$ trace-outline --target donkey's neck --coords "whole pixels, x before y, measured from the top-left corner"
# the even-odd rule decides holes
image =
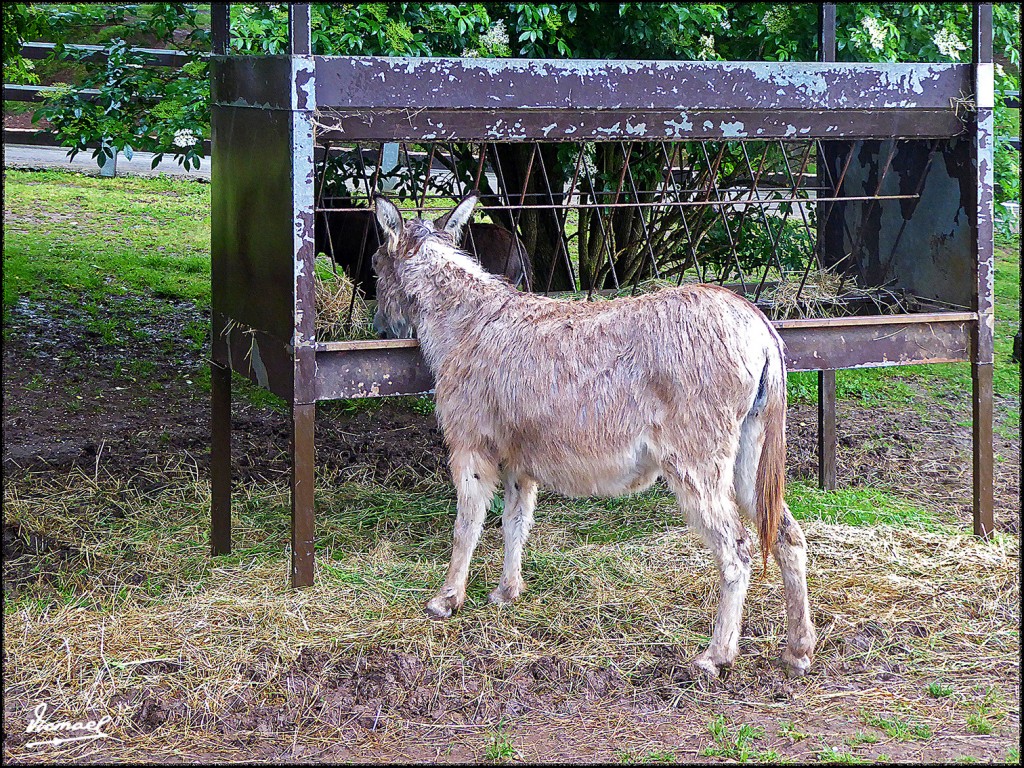
[[[466,337],[497,313],[501,312],[506,302],[516,292],[507,283],[485,271],[470,257],[459,251],[427,254],[416,266],[409,295],[413,297],[416,305],[416,329],[425,357],[435,374],[443,360],[456,353]]]

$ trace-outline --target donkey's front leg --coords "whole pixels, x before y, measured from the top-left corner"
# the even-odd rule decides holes
[[[462,606],[465,600],[469,564],[483,526],[485,515],[497,486],[497,467],[474,454],[452,454],[450,464],[457,495],[457,516],[455,524],[453,551],[445,583],[437,595],[426,604],[426,611],[433,618],[440,619],[448,617]]]
[[[522,555],[524,546],[533,523],[537,491],[537,483],[531,478],[508,473],[503,478],[505,489],[505,500],[502,521],[505,549],[503,570],[499,585],[489,596],[489,602],[495,604],[508,603],[517,599],[525,588],[521,573]]]

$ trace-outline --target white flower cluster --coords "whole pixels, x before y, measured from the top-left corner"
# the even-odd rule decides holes
[[[772,5],[764,14],[762,21],[767,31],[774,34],[778,34],[783,32],[789,27],[789,15],[787,9],[780,5]]]
[[[463,57],[471,58],[475,58],[480,57],[480,53],[476,49],[464,48],[461,55]]]
[[[482,35],[479,39],[480,46],[485,49],[492,50],[496,48],[507,47],[509,44],[509,37],[504,21],[499,19],[492,23],[487,32]]]
[[[714,54],[714,38],[710,35],[702,35],[699,39],[700,45],[701,47],[699,55],[703,58],[711,58]]]
[[[864,17],[861,23],[868,33],[871,46],[877,51],[881,51],[883,49],[887,34],[876,19],[872,17]]]
[[[181,148],[187,148],[193,146],[197,143],[197,138],[193,131],[186,129],[180,129],[175,132],[173,140],[174,146]]]
[[[967,46],[959,40],[955,33],[946,28],[942,28],[933,36],[933,41],[940,53],[944,56],[950,57],[956,60],[960,58],[960,51],[965,50]]]
[[[723,18],[720,23],[720,28],[726,31],[731,30],[731,21],[727,18]]]

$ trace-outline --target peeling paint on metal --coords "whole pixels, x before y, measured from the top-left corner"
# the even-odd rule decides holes
[[[994,98],[994,64],[990,63],[979,63],[975,65],[976,71],[976,106],[979,108],[986,108],[991,109],[995,107]]]
[[[725,122],[720,123],[720,129],[724,138],[737,138],[746,137],[747,133],[743,122],[739,121],[736,121],[727,123]]]
[[[261,358],[258,344],[254,337],[251,345],[250,366],[260,386],[269,389],[269,379],[266,368]]]

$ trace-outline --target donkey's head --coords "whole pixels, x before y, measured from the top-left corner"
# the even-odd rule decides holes
[[[475,191],[469,194],[453,209],[432,223],[416,218],[404,222],[400,210],[383,195],[374,195],[374,207],[377,219],[386,241],[372,256],[372,265],[377,277],[377,307],[374,319],[374,329],[381,336],[387,338],[413,338],[415,331],[415,303],[405,285],[408,264],[420,252],[428,238],[443,238],[448,245],[455,246],[461,241],[462,231],[471,218],[479,194]]]

